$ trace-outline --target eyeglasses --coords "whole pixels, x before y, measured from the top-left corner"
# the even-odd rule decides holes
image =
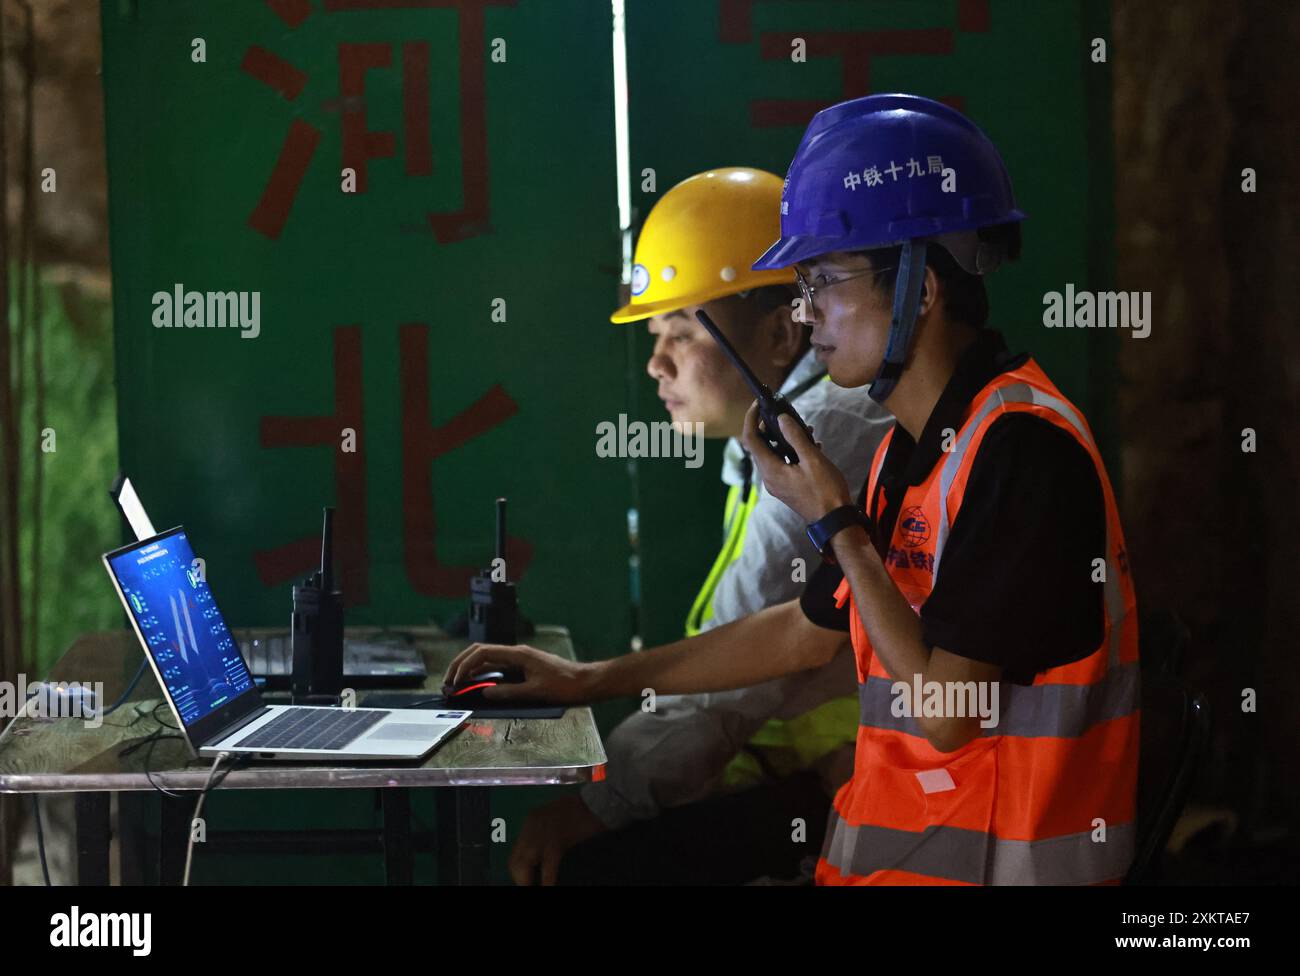
[[[820,285],[815,286],[795,268],[795,273],[798,286],[805,306],[804,315],[804,321],[810,323],[816,320],[814,297],[818,291],[864,276],[877,274],[892,270],[894,266],[880,268],[873,268],[841,276]]]

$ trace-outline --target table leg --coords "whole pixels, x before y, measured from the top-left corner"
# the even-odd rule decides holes
[[[74,799],[75,820],[77,881],[79,885],[108,885],[110,881],[109,861],[110,825],[110,806],[111,794],[107,792],[77,792]]]
[[[146,814],[148,795],[142,791],[122,791],[117,796],[117,833],[119,848],[120,877],[122,885],[140,885],[144,883],[144,874],[149,848],[146,839],[148,818]]]
[[[383,844],[387,885],[411,885],[413,881],[413,854],[410,809],[410,792],[408,788],[385,788],[380,790],[383,813]]]
[[[474,885],[487,884],[489,879],[490,796],[488,787],[449,787],[437,789],[438,878],[441,885]]]
[[[192,825],[196,794],[192,796],[182,795],[178,797],[160,795],[159,855],[158,860],[158,884],[163,885],[180,885],[183,881],[186,852]]]

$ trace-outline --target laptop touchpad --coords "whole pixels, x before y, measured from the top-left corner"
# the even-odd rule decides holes
[[[427,724],[391,722],[381,724],[365,736],[366,739],[376,739],[409,741],[426,740],[436,737],[441,730],[438,726]]]

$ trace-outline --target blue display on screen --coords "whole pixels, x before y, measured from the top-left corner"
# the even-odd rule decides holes
[[[252,688],[254,684],[237,645],[217,607],[205,577],[184,532],[177,532],[110,558],[108,562],[184,725],[188,726]]]

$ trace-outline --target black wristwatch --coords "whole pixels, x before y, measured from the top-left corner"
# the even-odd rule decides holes
[[[871,519],[857,505],[844,505],[831,511],[815,522],[808,524],[806,533],[826,563],[836,565],[832,544],[833,537],[844,529],[855,524],[863,526],[870,538],[872,531]]]

